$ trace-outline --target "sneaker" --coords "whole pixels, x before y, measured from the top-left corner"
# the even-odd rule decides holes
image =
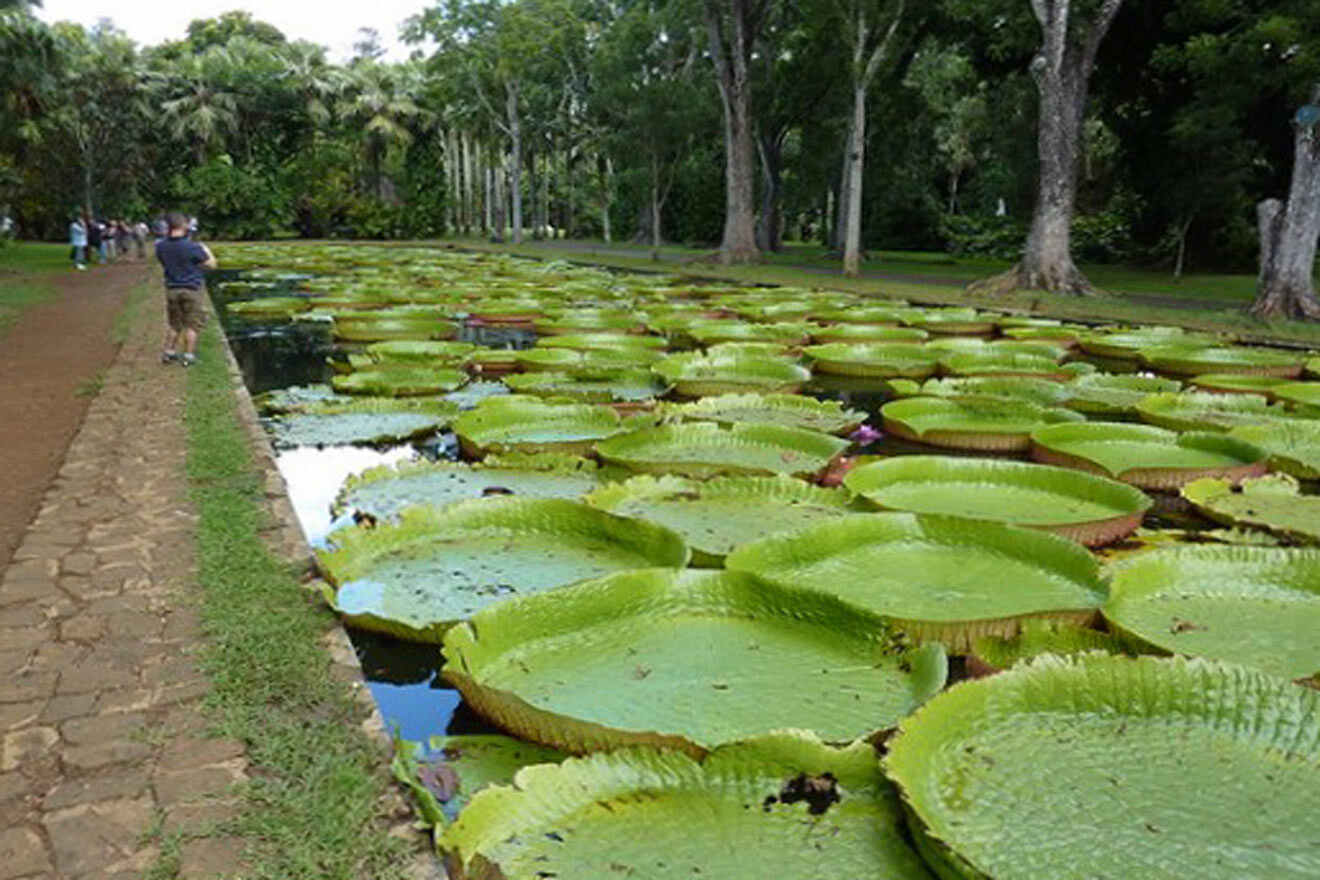
[[[197,360],[196,356],[193,354],[185,353],[178,356],[178,360],[181,366],[185,367],[189,367],[195,364]]]
[[[160,357],[161,364],[169,364],[175,362],[179,359],[179,354],[173,351],[163,351]]]

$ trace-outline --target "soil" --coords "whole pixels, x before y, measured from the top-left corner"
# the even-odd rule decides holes
[[[3,477],[0,481],[0,572],[8,565],[51,482],[52,484],[99,385],[98,374],[111,363],[120,346],[111,338],[115,317],[125,305],[129,291],[148,277],[145,263],[129,263],[54,276],[55,295],[49,302],[28,308],[0,340],[0,449],[3,453]]]

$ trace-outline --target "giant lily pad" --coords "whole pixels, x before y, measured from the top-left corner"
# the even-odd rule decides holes
[[[356,410],[345,407],[339,412],[312,412],[291,414],[273,420],[269,423],[273,445],[280,449],[303,446],[358,445],[405,441],[430,435],[447,425],[458,411],[458,406],[441,404],[428,410]]]
[[[1154,393],[1137,404],[1136,409],[1142,420],[1158,426],[1180,431],[1227,431],[1236,426],[1270,423],[1291,417],[1282,407],[1269,405],[1263,396],[1255,394],[1223,394],[1211,392]]]
[[[1032,457],[1040,462],[1091,471],[1146,489],[1175,489],[1193,480],[1205,477],[1223,477],[1234,482],[1266,472],[1266,451],[1240,440],[1215,433],[1191,432],[1182,434],[1148,425],[1096,422],[1052,426],[1038,430],[1032,434]]]
[[[1178,327],[1156,325],[1125,331],[1103,332],[1082,336],[1079,340],[1080,347],[1089,354],[1105,357],[1135,360],[1139,358],[1142,349],[1173,344],[1209,344],[1214,338],[1201,334],[1191,334]]]
[[[1128,653],[1120,639],[1111,634],[1073,624],[1049,620],[1028,620],[1023,622],[1022,632],[1010,638],[994,635],[982,637],[974,642],[967,658],[968,669],[976,675],[989,674],[1007,669],[1020,662],[1045,654],[1068,655],[1099,651],[1115,654]]]
[[[277,296],[228,303],[226,309],[229,313],[256,320],[286,320],[299,313],[308,310],[313,305],[307,297],[281,297]]]
[[[705,355],[694,353],[670,355],[652,365],[653,371],[671,385],[676,393],[690,397],[697,397],[746,392],[781,393],[795,393],[812,376],[809,370],[797,364],[778,358],[749,356]]]
[[[1290,382],[1280,383],[1274,386],[1270,390],[1271,395],[1276,399],[1284,402],[1292,409],[1303,415],[1313,418],[1320,414],[1320,382]]]
[[[618,515],[645,519],[663,525],[681,535],[692,549],[694,565],[717,566],[734,546],[771,534],[788,531],[850,512],[851,494],[840,489],[818,487],[784,475],[725,477],[702,481],[672,476],[653,477],[644,475],[594,490],[584,501]]]
[[[1309,544],[1320,544],[1320,496],[1301,495],[1296,480],[1286,475],[1279,474],[1243,481],[1237,492],[1227,481],[1211,479],[1198,480],[1183,487],[1182,495],[1207,517],[1229,525],[1260,528],[1293,541]]]
[[[1118,565],[1111,580],[1110,597],[1102,611],[1111,625],[1165,651],[1239,663],[1288,678],[1308,677],[1320,670],[1320,551],[1262,547],[1194,545],[1142,554]]]
[[[1043,406],[1052,406],[1065,403],[1071,395],[1071,385],[1048,379],[1025,377],[987,376],[971,376],[928,380],[919,387],[920,394],[930,396],[964,396],[995,397],[1019,400]]]
[[[879,619],[832,597],[779,587],[737,572],[653,570],[616,574],[544,595],[511,600],[483,611],[445,635],[443,674],[478,712],[521,737],[578,753],[635,744],[677,747],[698,755],[718,745],[783,728],[809,729],[826,741],[849,742],[890,726],[943,686],[947,667],[939,646],[913,652]]]
[[[713,423],[697,422],[642,429],[602,441],[595,447],[601,458],[639,472],[679,474],[701,478],[722,474],[785,474],[806,476],[818,472],[849,445],[847,441],[818,432],[767,424],[739,424],[724,426]]]
[[[1050,531],[1092,546],[1109,543],[1135,531],[1152,502],[1141,491],[1123,483],[1074,470],[1011,461],[930,456],[904,456],[873,462],[852,470],[844,477],[844,485],[882,508],[1004,522]]]
[[[664,417],[690,421],[711,421],[723,424],[766,423],[842,435],[852,432],[865,421],[865,413],[845,408],[839,401],[821,400],[799,395],[775,394],[731,394],[702,398],[696,401],[661,405],[660,412]]]
[[[937,371],[940,354],[922,345],[907,343],[830,343],[822,345],[808,346],[802,350],[811,360],[817,372],[836,375],[890,378],[896,377],[922,379],[929,377]]]
[[[1306,356],[1304,353],[1256,347],[1234,346],[1209,346],[1193,347],[1181,344],[1142,349],[1140,358],[1156,370],[1182,375],[1193,375],[1205,373],[1236,373],[1294,378],[1301,374]]]
[[[537,343],[538,348],[559,348],[583,351],[662,351],[667,345],[667,340],[654,336],[607,333],[581,333],[552,336],[540,339]]]
[[[1050,617],[1082,623],[1092,619],[1104,596],[1095,559],[1080,545],[1052,534],[989,522],[902,513],[857,514],[740,546],[726,558],[726,569],[750,572],[777,583],[829,593],[892,620],[921,640],[942,640],[953,653],[965,652],[975,638],[988,634],[1015,635],[1023,618]]]
[[[971,308],[933,308],[923,310],[920,315],[912,317],[907,323],[934,333],[947,334],[980,334],[993,332],[997,323],[993,315],[978,312]]]
[[[589,403],[636,402],[651,400],[665,393],[668,389],[651,371],[642,369],[626,369],[606,372],[590,376],[576,376],[570,373],[536,372],[506,377],[505,383],[513,392],[546,397],[565,397]]]
[[[336,315],[334,322],[334,335],[336,339],[349,341],[370,342],[390,340],[438,340],[451,339],[457,335],[458,327],[456,323],[425,315],[385,317],[373,312],[368,312],[361,315]]]
[[[884,762],[888,775],[898,784],[912,816],[919,849],[948,877],[993,877],[997,880],[1188,877],[1211,880],[1263,877],[1296,880],[1320,876],[1320,831],[1311,819],[1320,813],[1320,694],[1239,666],[1196,660],[1119,657],[1091,654],[1069,659],[1047,656],[995,676],[961,684],[932,700],[902,724]]]
[[[595,376],[602,372],[609,372],[627,369],[646,369],[663,355],[650,349],[632,348],[614,350],[598,349],[579,350],[562,348],[537,348],[513,352],[513,358],[521,369],[531,372],[541,371],[566,372],[574,375]]]
[[[675,533],[654,524],[621,518],[578,502],[559,499],[490,499],[459,502],[442,509],[415,507],[403,511],[396,522],[374,527],[351,527],[331,534],[332,550],[318,553],[319,567],[336,590],[331,604],[351,624],[414,641],[437,642],[452,623],[511,596],[538,592],[615,571],[652,566],[683,567],[689,559],[688,549]]]
[[[340,491],[333,508],[336,517],[353,510],[382,520],[392,517],[405,508],[417,505],[440,507],[459,501],[496,495],[538,498],[577,498],[597,488],[601,481],[594,461],[565,455],[515,453],[507,456],[491,456],[479,463],[412,461],[374,468],[348,479]]]
[[[1023,401],[989,397],[916,397],[889,402],[881,410],[885,430],[902,438],[943,447],[996,451],[1023,451],[1030,448],[1030,435],[1034,431],[1052,424],[1081,421],[1083,417],[1067,409],[1043,407]]]
[[[434,365],[459,365],[476,350],[477,346],[469,342],[414,340],[393,340],[373,343],[366,347],[366,353],[374,360],[380,362],[397,362],[420,363]]]
[[[1293,384],[1290,380],[1280,378],[1276,376],[1241,373],[1209,373],[1195,376],[1190,380],[1190,384],[1200,390],[1224,393],[1244,393],[1257,394],[1272,400],[1274,389]]]
[[[454,420],[453,427],[467,456],[478,457],[489,453],[522,452],[559,452],[578,454],[589,452],[597,441],[623,431],[619,415],[609,407],[565,402],[561,399],[544,400],[526,395],[506,395],[487,399]]]
[[[1320,421],[1304,420],[1288,420],[1261,425],[1240,426],[1230,430],[1229,436],[1255,445],[1269,452],[1270,470],[1282,471],[1300,479],[1320,479]]]
[[[1060,365],[1053,358],[1028,354],[1006,354],[990,351],[983,353],[966,353],[949,355],[941,360],[941,365],[947,373],[958,376],[1035,377],[1062,381],[1072,377],[1072,373]]]
[[[704,346],[727,342],[751,341],[772,342],[787,345],[798,345],[806,342],[811,326],[804,323],[748,323],[740,321],[702,319],[693,322],[684,329],[686,334]]]
[[[402,367],[387,369],[372,369],[334,376],[331,383],[334,390],[342,393],[400,397],[407,396],[435,395],[456,390],[468,381],[468,375],[460,370],[438,367]]]
[[[1064,405],[1079,412],[1103,415],[1126,415],[1135,413],[1137,404],[1153,393],[1180,391],[1181,383],[1173,379],[1143,375],[1095,373],[1077,378],[1067,386],[1071,395]]]
[[[930,335],[926,331],[916,328],[869,324],[834,324],[828,326],[811,329],[812,340],[817,344],[840,343],[899,342],[921,343]]]
[[[809,880],[823,876],[882,877],[891,880],[929,880],[930,874],[904,838],[898,802],[876,769],[873,749],[864,742],[836,751],[803,734],[785,733],[719,748],[699,763],[681,752],[634,748],[520,770],[514,785],[482,791],[439,841],[451,880],[566,878],[577,880],[614,880],[618,878],[773,877],[777,880]]]

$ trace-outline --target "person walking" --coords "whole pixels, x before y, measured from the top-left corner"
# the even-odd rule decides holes
[[[82,271],[86,271],[86,254],[88,243],[87,226],[81,215],[75,214],[69,226],[69,232],[71,248],[70,256],[75,268]]]
[[[98,265],[103,265],[106,261],[106,254],[103,236],[103,225],[96,219],[90,216],[86,219],[87,241],[89,249],[97,257]]]
[[[188,238],[188,218],[179,212],[166,214],[167,236],[156,243],[155,254],[163,269],[166,298],[167,329],[161,359],[163,364],[178,363],[187,368],[196,362],[195,352],[198,334],[205,324],[207,316],[205,302],[203,269],[215,269],[219,265],[209,248]]]
[[[127,220],[121,218],[115,221],[115,225],[116,233],[115,238],[116,250],[120,259],[125,260],[130,259],[130,246],[133,236],[132,230]]]
[[[134,224],[132,229],[136,252],[136,259],[141,260],[145,260],[146,256],[145,249],[145,242],[150,234],[150,230],[147,224],[140,220]]]

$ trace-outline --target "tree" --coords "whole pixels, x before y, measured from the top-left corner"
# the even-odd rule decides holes
[[[703,0],[711,58],[714,66],[724,114],[725,168],[725,219],[720,258],[725,265],[758,261],[760,255],[755,236],[755,176],[754,121],[752,117],[752,83],[749,68],[755,43],[760,33],[772,0]]]
[[[1023,287],[1081,295],[1092,292],[1091,284],[1076,267],[1071,252],[1071,224],[1076,206],[1078,161],[1089,82],[1101,43],[1119,10],[1122,0],[1089,0],[1075,4],[1070,0],[1030,0],[1030,10],[1040,31],[1039,45],[1029,67],[1038,92],[1037,155],[1039,165],[1037,188],[1031,226],[1020,263],[1002,275],[972,285],[972,289],[999,294]],[[958,0],[953,6],[964,17],[979,17],[985,27],[1000,30],[1006,43],[1017,30],[1003,17],[1008,12],[1020,14],[1020,0],[1013,0],[1010,10],[999,4]]]
[[[394,147],[406,148],[415,139],[409,124],[428,114],[415,102],[421,87],[420,71],[408,64],[387,65],[363,60],[352,68],[340,109],[341,114],[360,135],[366,160],[372,194],[379,200],[387,200],[392,196],[384,172],[384,161],[389,150]]]
[[[839,11],[846,24],[843,30],[849,50],[849,67],[852,103],[848,132],[844,178],[841,187],[841,198],[845,207],[843,273],[850,277],[857,277],[860,267],[861,211],[866,135],[866,112],[867,94],[882,64],[891,58],[895,48],[895,38],[905,14],[905,0],[840,0]]]
[[[1263,318],[1283,317],[1320,319],[1320,303],[1316,299],[1313,278],[1317,241],[1320,236],[1320,83],[1316,83],[1309,103],[1300,108],[1294,116],[1294,161],[1287,203],[1274,199],[1263,200],[1258,207],[1258,216],[1261,251],[1257,296],[1250,310],[1253,315]]]
[[[202,53],[181,57],[161,82],[162,101],[160,107],[172,138],[192,148],[195,164],[202,165],[212,153],[221,151],[226,136],[238,127],[238,96],[227,87],[232,61],[225,46],[213,46]]]

